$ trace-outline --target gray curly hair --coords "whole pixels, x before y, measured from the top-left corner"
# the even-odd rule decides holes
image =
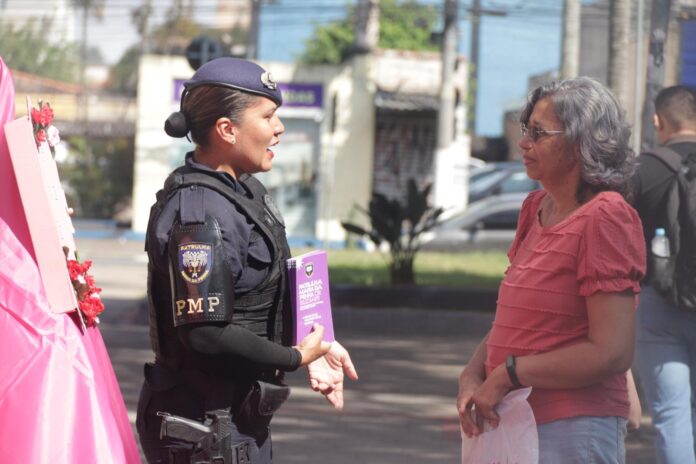
[[[634,154],[629,143],[631,129],[625,118],[625,112],[618,100],[609,89],[599,82],[589,77],[578,77],[537,87],[529,94],[528,101],[520,116],[520,123],[527,125],[537,102],[545,98],[550,98],[557,117],[563,124],[565,137],[569,144],[577,147],[581,169],[581,180],[577,194],[578,200],[582,202],[586,197],[588,190],[594,193],[607,190],[616,191],[625,195],[628,189],[628,181],[635,171]],[[570,156],[575,156],[571,151]]]

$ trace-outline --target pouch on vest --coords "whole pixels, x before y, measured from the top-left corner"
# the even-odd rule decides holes
[[[268,426],[273,415],[281,406],[286,401],[290,394],[290,389],[287,385],[277,384],[257,380],[253,383],[251,388],[245,399],[242,402],[239,409],[235,415],[235,419],[240,423],[256,429],[263,429]]]

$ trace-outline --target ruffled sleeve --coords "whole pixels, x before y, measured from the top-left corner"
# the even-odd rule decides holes
[[[508,251],[507,255],[510,262],[512,262],[521,244],[526,236],[528,231],[533,225],[537,212],[539,204],[546,193],[542,190],[535,191],[532,191],[525,199],[522,205],[518,221],[515,237]]]
[[[646,266],[646,251],[641,222],[635,210],[626,203],[620,195],[612,192],[603,196],[598,202],[597,207],[588,212],[588,218],[579,251],[578,276],[581,296],[589,296],[599,291],[614,293],[631,289],[637,294],[640,290],[639,282],[645,274]]]

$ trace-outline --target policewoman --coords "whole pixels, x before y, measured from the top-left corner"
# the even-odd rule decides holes
[[[283,219],[263,185],[251,174],[271,170],[274,156],[273,149],[285,129],[276,112],[282,101],[281,93],[271,74],[253,62],[234,58],[218,58],[203,65],[184,85],[180,109],[165,121],[165,130],[172,138],[189,136],[196,148],[186,155],[185,164],[171,173],[151,210],[145,243],[149,261],[148,284],[150,336],[156,362],[145,365],[145,378],[138,406],[137,429],[145,455],[150,463],[223,462],[227,464],[273,462],[269,425],[272,416],[289,395],[289,388],[283,384],[283,373],[309,365],[310,385],[338,408],[342,407],[343,372],[357,379],[349,354],[337,343],[322,342],[323,327],[315,324],[314,331],[295,346],[291,346],[291,318],[286,280],[286,261],[290,256]]]

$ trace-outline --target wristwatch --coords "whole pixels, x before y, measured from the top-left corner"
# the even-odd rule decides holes
[[[520,382],[516,372],[516,357],[513,355],[508,355],[506,362],[506,369],[510,380],[514,388],[521,388],[524,386]]]

